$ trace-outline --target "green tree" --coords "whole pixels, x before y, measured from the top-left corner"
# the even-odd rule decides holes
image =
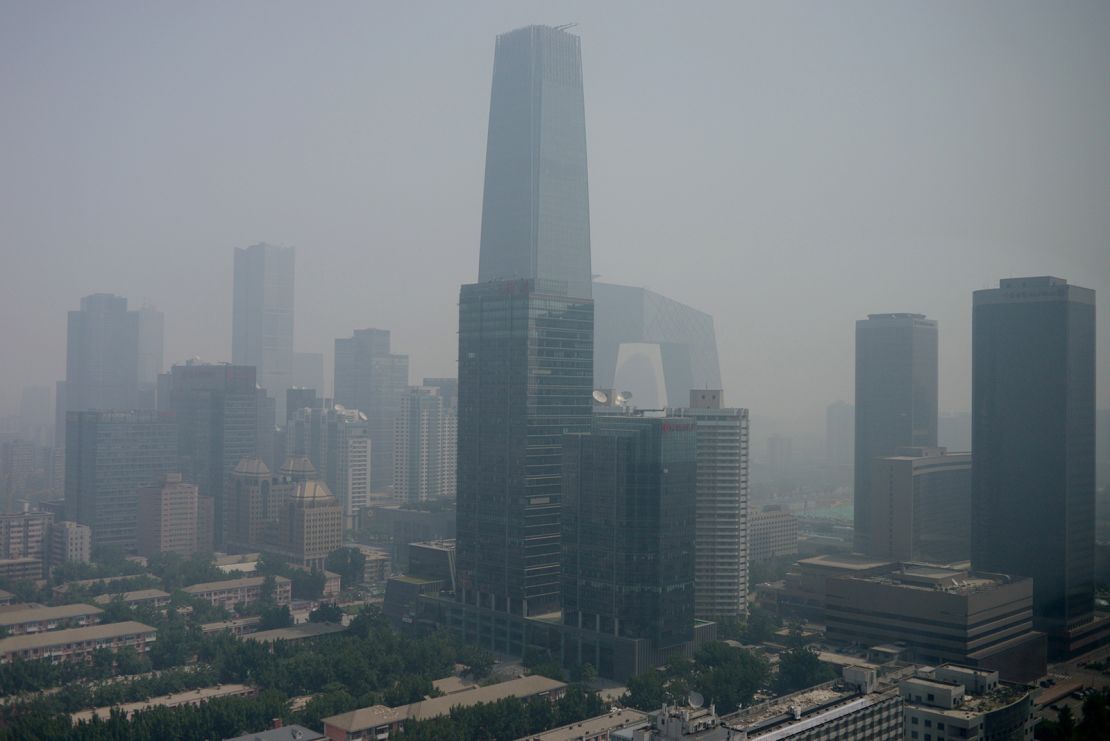
[[[341,589],[345,591],[361,583],[363,579],[366,558],[359,549],[345,547],[336,550],[329,554],[325,562],[325,569],[340,575]]]
[[[260,614],[261,619],[258,628],[260,630],[268,630],[288,627],[293,625],[293,619],[288,606],[267,605],[262,608]]]
[[[1110,690],[1104,688],[1088,695],[1083,704],[1082,713],[1082,720],[1076,725],[1076,737],[1081,741],[1099,741],[1110,738]]]
[[[653,668],[645,672],[629,679],[626,693],[622,696],[621,701],[626,706],[647,712],[660,709],[666,699],[664,675]]]
[[[1060,741],[1070,741],[1075,737],[1076,727],[1075,721],[1070,706],[1064,705],[1058,713],[1057,728],[1057,736]]]
[[[342,622],[343,614],[342,609],[333,603],[323,603],[310,613],[309,618],[309,622],[324,623],[334,623],[338,624]]]
[[[778,669],[774,685],[775,691],[781,694],[785,694],[806,688],[835,679],[835,673],[831,667],[820,660],[815,652],[804,646],[788,649],[780,655]]]

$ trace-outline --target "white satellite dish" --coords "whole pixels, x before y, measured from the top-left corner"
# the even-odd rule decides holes
[[[704,704],[704,698],[700,692],[692,691],[688,694],[687,701],[689,705],[694,708],[701,708]]]
[[[608,404],[608,397],[603,391],[599,390],[595,390],[592,392],[592,396],[595,402],[599,404]]]

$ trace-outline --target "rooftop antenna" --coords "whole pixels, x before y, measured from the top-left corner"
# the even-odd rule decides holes
[[[559,31],[565,31],[569,29],[580,25],[576,23],[569,23],[561,25],[555,27],[554,30]]]

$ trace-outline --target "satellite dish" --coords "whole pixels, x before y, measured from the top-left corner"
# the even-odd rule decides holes
[[[619,395],[626,400],[631,399],[633,396],[632,392],[627,390],[626,391],[622,391]]]
[[[599,390],[595,390],[592,392],[592,396],[595,402],[599,404],[608,404],[608,397],[603,391]]]
[[[704,698],[701,693],[692,690],[688,695],[687,700],[688,704],[695,709],[704,706]]]

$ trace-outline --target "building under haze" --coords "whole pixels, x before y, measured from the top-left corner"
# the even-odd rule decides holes
[[[141,490],[138,501],[138,522],[137,549],[140,556],[152,557],[168,551],[188,557],[197,550],[198,498],[198,486],[183,481],[180,473],[168,473],[160,483]]]
[[[690,389],[721,389],[721,382],[713,319],[710,315],[646,289],[598,282],[594,284],[595,333],[594,378],[598,388],[615,388],[632,390],[639,406],[676,406],[684,402]]]
[[[445,497],[453,497],[455,493],[456,471],[457,419],[451,404],[435,388],[413,387],[403,396],[400,413],[395,424],[393,495],[399,499],[413,502]]]
[[[693,640],[695,616],[695,512],[700,503],[697,497],[699,466],[695,420],[673,417],[647,417],[629,414],[595,414],[590,432],[567,435],[564,439],[561,513],[562,561],[562,620],[572,631],[562,659],[566,665],[593,664],[603,675],[613,676],[616,649],[612,638],[642,639],[657,651],[681,646]],[[730,604],[732,616],[738,612],[738,604]]]
[[[971,453],[949,453],[943,448],[902,448],[893,455],[873,459],[870,503],[870,535],[871,555],[878,558],[948,564],[967,560],[970,556],[971,490]]]
[[[343,509],[347,526],[351,526],[361,510],[371,504],[370,489],[372,446],[369,423],[365,414],[358,410],[349,409],[326,400],[322,404],[295,410],[287,426],[285,434],[286,446],[284,457],[307,456]]]
[[[294,362],[293,338],[294,332],[294,248],[259,243],[246,248],[236,248],[234,255],[234,281],[232,331],[232,361],[234,365],[255,366],[258,384],[277,400],[278,419],[285,419],[284,396],[286,388],[296,385],[293,380]]]
[[[355,330],[352,337],[336,339],[334,365],[334,402],[349,409],[356,409],[365,414],[369,425],[371,444],[370,488],[372,493],[388,493],[393,482],[393,446],[395,421],[400,411],[401,401],[408,389],[409,359],[407,355],[395,354],[390,350],[391,339],[389,330],[373,329]]]
[[[585,122],[580,42],[579,37],[549,26],[529,26],[497,36],[488,128],[478,282],[524,278],[556,282],[559,291],[571,298],[591,298],[591,265]]]
[[[722,390],[691,390],[689,407],[667,410],[676,417],[692,419],[695,424],[697,459],[695,563],[695,613],[697,618],[708,620],[745,614],[747,609],[749,546],[748,496],[749,490],[749,430],[747,409],[724,407]]]
[[[214,531],[218,546],[223,532],[224,492],[228,477],[241,459],[260,457],[264,459],[271,455],[260,455],[258,443],[259,419],[259,398],[254,367],[223,364],[191,363],[172,367],[171,407],[176,425],[180,466],[173,469],[182,473],[186,481],[197,484],[200,495],[214,499]]]
[[[457,515],[458,598],[471,625],[485,622],[485,633],[506,613],[526,617],[559,608],[560,541],[559,522],[563,433],[588,432],[591,414],[594,315],[591,294],[590,245],[585,126],[579,37],[553,27],[531,26],[498,36],[494,61],[481,234],[479,283],[461,287],[459,313],[459,386]],[[504,635],[490,639],[503,650],[523,651],[521,636]]]
[[[138,408],[154,408],[154,385],[162,363],[162,314],[149,307],[129,312],[126,298],[109,294],[93,294],[82,299],[80,311],[69,311],[67,328],[66,379],[60,389],[56,419],[62,422],[69,411],[125,411]]]
[[[1105,626],[1093,620],[1094,598],[1095,292],[1053,277],[1001,279],[998,289],[977,290],[973,296],[972,404],[973,414],[972,526],[972,563],[978,569],[1031,576],[1034,583],[1034,620],[1038,629],[1048,633],[1051,653],[1058,655],[1083,651],[1100,638]]]
[[[870,553],[870,480],[874,458],[890,455],[902,447],[937,447],[938,383],[937,324],[920,313],[871,314],[867,319],[856,321],[854,488],[855,549],[863,553]]]
[[[825,448],[825,459],[827,464],[834,466],[852,466],[853,460],[855,413],[854,406],[843,401],[836,401],[826,407]]]
[[[92,528],[93,545],[97,547],[111,546],[134,552],[136,547],[139,491],[163,481],[166,474],[178,470],[178,429],[172,414],[150,410],[125,412],[70,412],[67,418],[65,496],[67,518]]]

